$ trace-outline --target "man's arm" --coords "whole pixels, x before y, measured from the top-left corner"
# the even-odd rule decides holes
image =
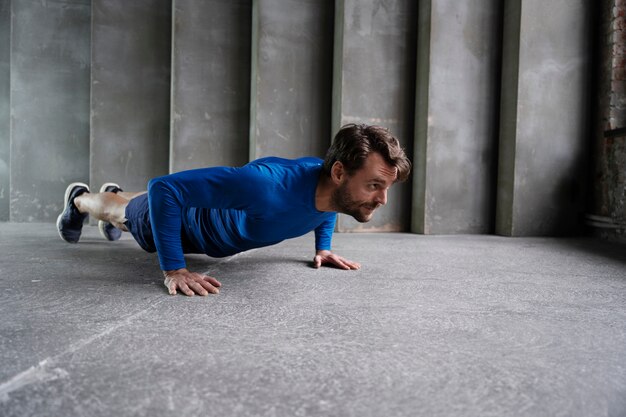
[[[329,265],[348,270],[356,270],[361,268],[360,264],[346,259],[331,252],[331,243],[336,221],[336,213],[329,214],[329,218],[321,224],[315,229],[315,236],[316,254],[313,261],[313,265],[315,268],[319,268],[323,265]]]
[[[222,284],[214,278],[187,270],[182,248],[181,236],[182,216],[183,209],[187,206],[213,208],[233,208],[244,209],[247,201],[240,196],[250,194],[246,188],[251,186],[250,175],[245,169],[225,168],[220,167],[186,171],[150,180],[148,191],[152,229],[160,265],[165,278],[164,282],[170,294],[176,294],[178,290],[189,296],[195,293],[202,295],[219,292],[217,288]],[[224,192],[224,189],[241,191],[236,193]]]

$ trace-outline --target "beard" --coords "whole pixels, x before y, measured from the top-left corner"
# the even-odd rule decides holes
[[[373,215],[374,210],[380,206],[380,204],[355,200],[347,188],[346,183],[342,183],[332,194],[332,203],[336,210],[337,211],[351,216],[356,220],[361,223],[369,222]]]

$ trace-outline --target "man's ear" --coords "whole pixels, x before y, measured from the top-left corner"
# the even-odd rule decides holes
[[[331,168],[331,180],[336,184],[338,184],[342,182],[346,174],[345,169],[342,163],[338,161],[335,161]]]

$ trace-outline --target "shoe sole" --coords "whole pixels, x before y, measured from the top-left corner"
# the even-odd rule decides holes
[[[110,241],[115,241],[108,239],[104,229],[107,223],[99,219],[98,224],[98,228],[101,235],[105,240]],[[99,191],[100,193],[104,193],[109,186],[113,186],[119,188],[120,188],[118,184],[111,182],[107,182],[109,183],[104,183],[101,187]]]
[[[120,239],[109,239],[105,231],[105,228],[108,222],[107,222],[100,220],[98,222],[98,228],[101,235],[105,240],[110,241],[115,241]]]
[[[77,186],[81,186],[86,187],[89,193],[89,187],[87,184],[80,182],[74,182],[76,183],[71,183],[66,189],[64,196],[64,205],[63,210],[59,216],[58,216],[56,224],[57,228],[57,231],[59,235],[63,240],[67,242],[63,236],[62,235],[60,229],[60,224],[63,213],[65,212],[68,206],[68,202],[69,196],[73,188]],[[71,243],[73,242],[69,242],[67,243]]]
[[[104,229],[106,225],[106,222],[99,220],[98,223],[98,228],[101,235],[105,240],[110,241],[111,241],[107,236]]]

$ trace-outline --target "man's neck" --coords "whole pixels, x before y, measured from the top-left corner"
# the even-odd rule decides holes
[[[330,179],[323,174],[321,174],[316,188],[315,197],[315,207],[318,211],[327,212],[336,211],[332,204],[332,195],[335,188]]]

